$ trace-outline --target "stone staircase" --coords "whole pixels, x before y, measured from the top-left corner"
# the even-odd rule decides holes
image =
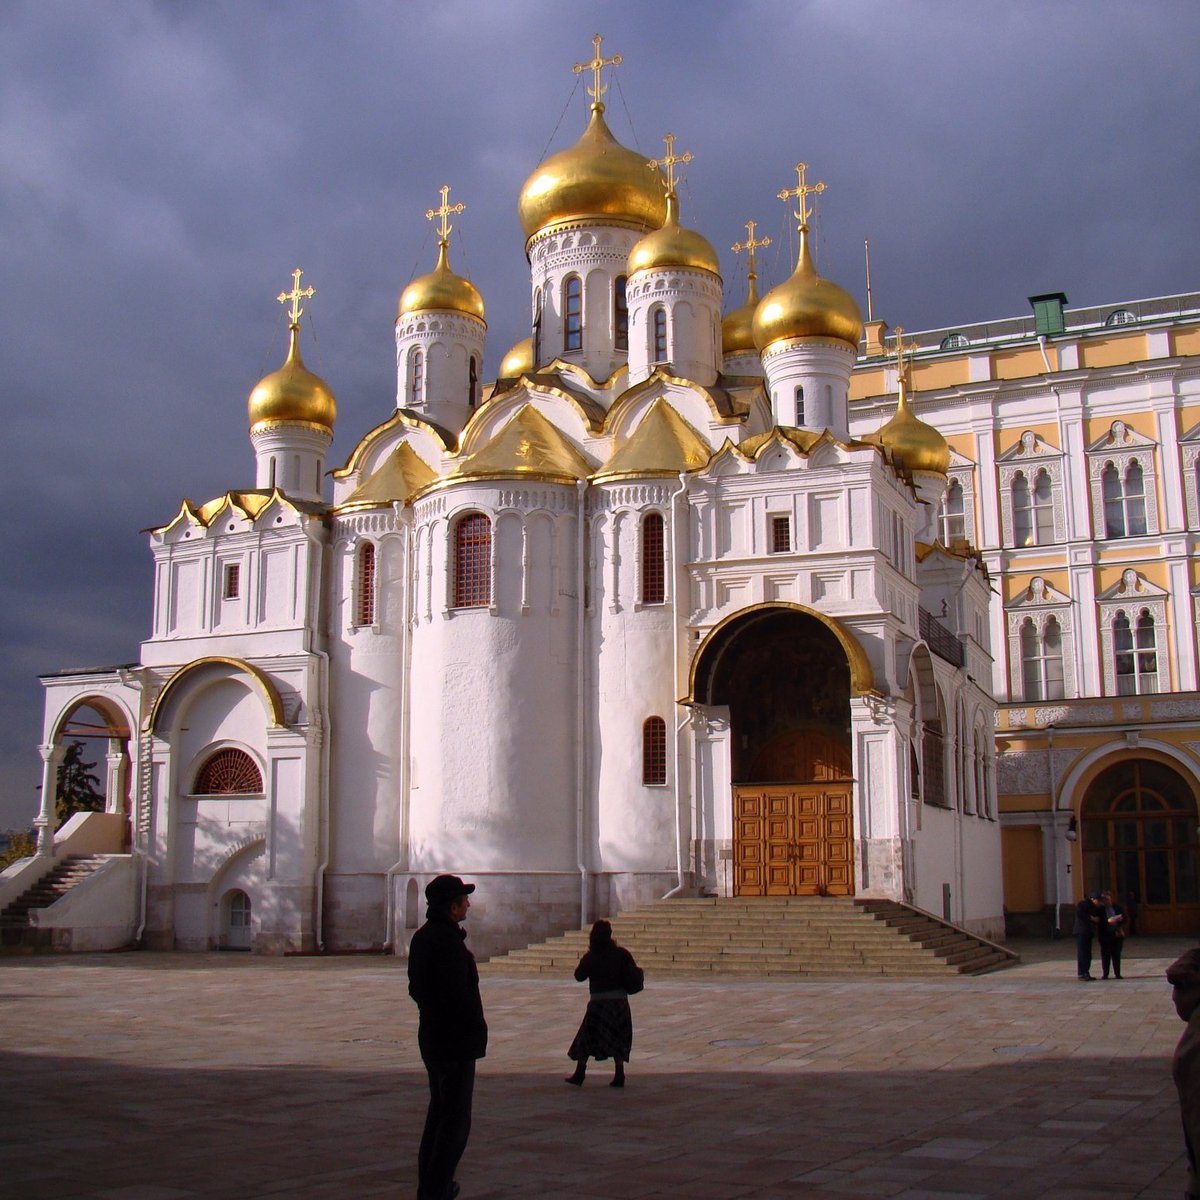
[[[702,978],[891,977],[945,977],[989,972],[1019,962],[1017,954],[912,907],[886,900],[816,897],[672,899],[624,912],[612,919],[615,940],[628,948],[647,973],[656,977]],[[582,929],[492,959],[482,967],[487,974],[570,977],[587,946],[588,932]]]
[[[29,917],[31,910],[47,908],[88,877],[111,856],[101,854],[68,856],[16,899],[0,910],[0,950],[17,951],[44,948],[50,946],[50,931],[38,929],[31,925]]]

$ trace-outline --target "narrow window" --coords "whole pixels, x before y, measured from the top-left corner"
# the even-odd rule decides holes
[[[1127,536],[1144,536],[1147,532],[1143,470],[1139,463],[1135,461],[1130,463],[1124,482],[1124,502]]]
[[[1109,462],[1103,470],[1101,478],[1105,525],[1105,537],[1110,538],[1120,538],[1126,536],[1123,496],[1120,478],[1115,465]]]
[[[192,794],[209,795],[263,794],[262,776],[257,765],[246,752],[235,748],[220,749],[208,758],[198,772]]]
[[[229,922],[231,931],[246,931],[250,929],[252,924],[252,903],[248,895],[240,890],[234,890],[230,897],[229,908]]]
[[[541,363],[541,341],[543,320],[542,315],[542,291],[539,287],[535,292],[534,299],[533,328],[533,364],[536,369]]]
[[[565,279],[563,286],[564,344],[564,351],[577,351],[582,349],[582,284],[579,276],[571,275]]]
[[[1030,702],[1064,699],[1064,679],[1061,626],[1056,618],[1049,617],[1040,636],[1032,619],[1027,619],[1021,627],[1020,644],[1022,667],[1023,699]]]
[[[1054,523],[1052,486],[1049,474],[1044,469],[1038,471],[1035,477],[1032,498],[1032,527],[1034,542],[1038,545],[1046,545],[1054,542]]]
[[[423,403],[424,397],[425,375],[425,365],[423,351],[418,348],[414,348],[410,356],[411,396],[413,406]]]
[[[797,386],[795,390],[795,425],[799,427],[803,427],[805,420],[804,390],[803,386]]]
[[[1014,544],[1019,547],[1033,545],[1033,530],[1032,505],[1028,480],[1023,473],[1019,472],[1013,478],[1011,487],[1014,533]]]
[[[667,781],[667,758],[666,727],[664,719],[655,715],[646,719],[642,727],[643,741],[642,779],[643,785],[664,785]]]
[[[1113,621],[1113,642],[1115,675],[1118,695],[1137,695],[1137,671],[1134,650],[1132,626],[1125,611],[1119,611]]]
[[[1153,616],[1144,609],[1133,626],[1125,611],[1118,612],[1113,624],[1113,642],[1117,691],[1119,695],[1149,694],[1158,692],[1158,677],[1155,622]]]
[[[628,335],[629,319],[627,301],[627,276],[621,275],[616,277],[614,291],[614,347],[617,352],[628,352]]]
[[[951,480],[942,501],[942,534],[943,544],[948,547],[965,539],[965,509],[963,488],[958,480]]]
[[[667,359],[667,321],[665,311],[660,305],[653,310],[652,319],[653,350],[652,363],[665,363]]]
[[[664,554],[665,546],[663,517],[657,513],[648,513],[643,519],[641,529],[641,598],[643,604],[652,605],[665,603],[665,563]]]
[[[488,517],[480,513],[471,513],[461,517],[455,526],[454,541],[454,560],[453,601],[455,607],[486,607],[491,601],[491,525]]]
[[[478,366],[476,357],[472,355],[469,360],[468,399],[468,405],[472,410],[476,407],[478,396]]]
[[[374,625],[376,612],[375,597],[376,563],[376,548],[373,542],[365,542],[358,548],[357,559],[355,608],[355,625],[360,627]]]
[[[770,537],[771,553],[788,553],[792,550],[790,531],[790,517],[786,515],[770,517]]]
[[[224,565],[223,582],[223,598],[227,600],[238,598],[240,593],[240,563],[228,563]]]

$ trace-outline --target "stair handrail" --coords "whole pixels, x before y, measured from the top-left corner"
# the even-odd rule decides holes
[[[890,904],[918,915],[932,920],[942,927],[961,933],[1004,953],[1019,962],[1021,957],[1019,953],[1006,946],[965,927],[947,920],[939,915],[906,902],[892,900],[885,897],[853,897],[853,903],[857,906],[864,906],[871,903]]]

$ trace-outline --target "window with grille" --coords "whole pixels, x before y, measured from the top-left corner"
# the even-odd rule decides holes
[[[653,716],[645,720],[642,731],[643,741],[642,780],[644,785],[664,785],[667,781],[667,745],[665,721],[661,717]]]
[[[804,390],[803,386],[797,386],[795,390],[795,425],[799,427],[804,425],[805,419],[805,405]]]
[[[1126,611],[1118,611],[1113,623],[1113,642],[1115,675],[1118,695],[1152,694],[1158,691],[1158,674],[1155,621],[1153,615],[1144,609],[1132,623]]]
[[[924,770],[923,797],[925,803],[945,807],[947,803],[945,784],[944,741],[940,723],[929,722],[922,729],[922,757]]]
[[[618,276],[615,281],[614,296],[614,343],[616,352],[628,352],[628,338],[629,318],[627,300],[627,278],[623,276]]]
[[[665,602],[665,543],[663,517],[657,513],[649,513],[643,519],[641,527],[641,597],[643,605],[661,604]]]
[[[355,609],[355,625],[360,626],[370,626],[375,624],[376,610],[375,596],[376,588],[376,549],[374,543],[365,542],[358,548],[357,559]]]
[[[256,763],[246,752],[233,748],[226,748],[218,751],[206,760],[198,772],[192,794],[207,795],[263,794],[262,776]]]
[[[1147,531],[1145,490],[1143,472],[1139,462],[1133,461],[1128,464],[1123,477],[1114,463],[1108,463],[1102,472],[1101,483],[1104,512],[1105,534],[1106,538],[1118,538],[1144,535]]]
[[[770,541],[771,553],[788,553],[792,550],[790,527],[790,517],[786,515],[778,515],[770,517]]]
[[[1048,617],[1040,634],[1032,618],[1026,619],[1021,628],[1020,638],[1023,690],[1023,699],[1031,702],[1063,699],[1065,695],[1062,632],[1057,618]]]
[[[582,349],[582,284],[579,276],[571,275],[565,279],[563,286],[564,344],[564,351],[577,351]]]
[[[653,346],[652,363],[663,363],[667,361],[667,320],[665,310],[660,306],[653,309],[652,320],[652,328]]]
[[[966,536],[964,491],[959,480],[952,480],[943,497],[941,507],[941,529],[943,545],[951,547],[957,542],[964,540]]]
[[[424,398],[425,374],[425,364],[423,352],[418,348],[414,348],[410,355],[410,370],[411,400],[414,405],[422,403]]]
[[[222,595],[225,600],[238,598],[240,593],[240,563],[228,563],[224,565]]]
[[[454,528],[454,559],[453,602],[455,607],[487,607],[491,600],[491,521],[483,513],[470,513],[460,518]]]

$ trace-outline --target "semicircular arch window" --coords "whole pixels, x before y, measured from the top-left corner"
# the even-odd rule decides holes
[[[261,794],[264,790],[261,773],[255,761],[244,751],[234,748],[227,748],[218,751],[208,758],[198,772],[192,795],[207,795]]]

